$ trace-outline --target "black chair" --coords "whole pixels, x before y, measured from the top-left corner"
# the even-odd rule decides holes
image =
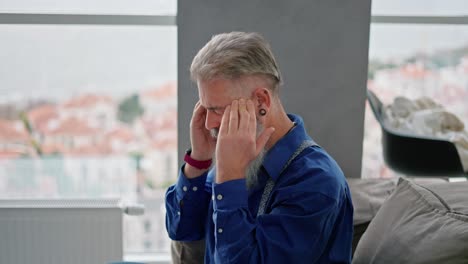
[[[468,171],[464,172],[461,160],[455,146],[452,142],[431,137],[402,133],[389,129],[385,124],[383,119],[384,111],[384,106],[377,96],[371,91],[367,89],[367,99],[377,120],[381,126],[382,132],[382,136],[383,156],[386,163],[391,169],[408,176],[421,176],[454,177],[459,176],[468,177]]]

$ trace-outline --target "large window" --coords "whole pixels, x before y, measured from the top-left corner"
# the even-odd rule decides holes
[[[164,228],[164,192],[168,185],[173,183],[177,176],[177,143],[176,132],[177,56],[176,1],[98,1],[63,1],[58,6],[56,1],[3,1],[0,7],[0,33],[1,37],[0,63],[0,199],[19,198],[102,198],[117,197],[125,200],[143,203],[146,207],[145,216],[124,216],[124,250],[126,255],[137,253],[169,253],[169,241]]]
[[[385,104],[391,104],[396,96],[403,96],[413,100],[425,96],[432,98],[450,112],[455,113],[468,128],[468,6],[464,0],[441,1],[437,0],[416,0],[412,1],[396,0],[372,0],[372,20],[370,34],[368,88],[376,93]],[[363,163],[362,178],[384,178],[393,177],[398,175],[385,165],[382,157],[381,138],[381,130],[367,104],[365,119],[365,131],[363,149]]]

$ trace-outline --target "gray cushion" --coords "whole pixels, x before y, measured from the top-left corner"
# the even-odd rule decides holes
[[[454,183],[432,184],[422,186],[403,179],[400,179],[394,192],[381,207],[363,235],[358,245],[352,263],[468,263],[468,183]]]
[[[463,214],[468,215],[468,182],[455,182],[451,183],[441,184],[432,183],[424,184],[424,186],[432,191],[442,199],[454,212],[458,212]]]
[[[396,186],[397,179],[348,179],[349,188],[350,188],[354,211],[354,225],[359,225],[369,223],[374,217],[384,202],[391,194]]]

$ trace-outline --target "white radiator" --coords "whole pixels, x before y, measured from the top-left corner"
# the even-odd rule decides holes
[[[114,261],[123,261],[122,217],[123,210],[130,214],[142,214],[142,207],[122,207],[117,200],[0,200],[0,264],[75,264],[104,264]]]

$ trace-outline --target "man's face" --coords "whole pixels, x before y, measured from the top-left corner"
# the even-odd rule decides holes
[[[210,131],[211,135],[216,138],[218,133],[224,111],[226,107],[231,104],[234,99],[241,98],[240,90],[236,83],[228,80],[220,79],[214,79],[216,80],[204,81],[199,81],[198,86],[199,96],[201,104],[206,109],[205,128]]]
[[[242,91],[238,83],[227,80],[219,79],[208,81],[199,81],[198,84],[199,98],[202,106],[206,108],[205,128],[210,131],[212,137],[216,139],[218,134],[223,114],[226,107],[231,104],[233,100],[241,98],[247,98],[248,92]],[[261,166],[265,154],[265,150],[262,150],[259,156],[249,164],[246,173],[247,186],[250,188],[256,185],[258,178],[258,172]],[[264,128],[257,118],[257,137],[262,133]]]

